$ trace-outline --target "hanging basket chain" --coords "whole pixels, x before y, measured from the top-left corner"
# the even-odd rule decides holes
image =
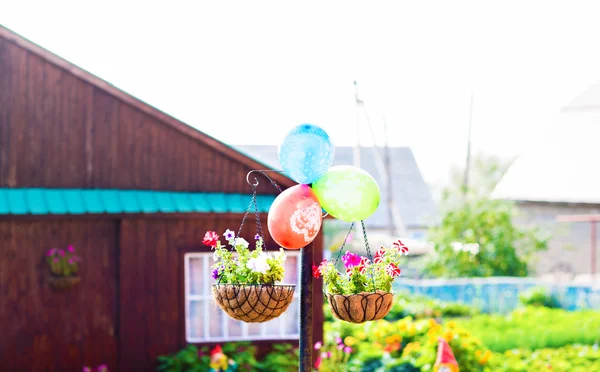
[[[254,193],[252,198],[252,202],[254,206],[255,217],[256,221],[257,234],[259,235],[263,242],[264,244],[265,239],[263,230],[260,218],[259,209],[258,211],[256,192],[256,187],[252,187],[254,188]],[[264,247],[266,251],[266,246],[264,246]]]
[[[336,256],[332,261],[333,265],[335,266],[344,252],[344,249],[350,235],[355,225],[355,223],[353,222],[350,227],[342,244]]]
[[[365,247],[367,252],[367,256],[370,262],[373,263],[373,258],[368,240],[366,229],[364,222],[364,220],[361,220],[361,225],[363,233],[364,243],[365,241]],[[369,270],[370,272],[374,290],[375,290],[376,285],[375,284],[375,277],[372,266],[370,264],[369,266]]]

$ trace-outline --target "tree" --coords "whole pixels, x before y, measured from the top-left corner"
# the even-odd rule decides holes
[[[477,176],[471,179],[480,182],[467,189],[457,185],[452,186],[445,190],[441,209],[443,215],[441,224],[429,231],[429,239],[434,243],[435,251],[425,265],[426,274],[437,277],[476,277],[499,276],[528,276],[528,263],[533,253],[547,248],[547,238],[540,237],[538,229],[523,229],[514,225],[513,221],[516,211],[511,202],[491,199],[489,195],[508,167],[505,163],[499,163],[497,159],[480,156],[472,169]]]

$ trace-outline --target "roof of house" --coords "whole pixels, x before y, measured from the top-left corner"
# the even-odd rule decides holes
[[[122,101],[127,103],[144,113],[150,115],[176,130],[192,138],[242,164],[252,169],[264,169],[265,165],[237,151],[232,147],[200,131],[193,127],[188,125],[145,102],[129,94],[106,81],[98,77],[78,66],[58,56],[7,28],[0,24],[0,38],[3,38],[35,55],[64,70],[84,81]],[[285,187],[289,187],[295,184],[292,180],[282,174],[273,174],[273,178]]]
[[[427,227],[437,223],[437,210],[430,192],[419,169],[411,149],[406,147],[391,147],[390,152],[390,164],[394,198],[404,224],[408,227]],[[388,214],[389,208],[386,203],[387,193],[384,176],[378,171],[375,152],[377,148],[364,146],[361,150],[361,167],[372,175],[379,184],[381,192],[381,204],[375,213],[364,222],[371,227],[378,228],[385,228],[390,225]],[[235,145],[237,149],[261,161],[275,169],[281,169],[278,158],[277,146],[263,145]],[[336,147],[333,165],[353,165],[353,147]]]
[[[176,192],[153,191],[143,190],[87,189],[0,188],[0,215],[70,215],[93,214],[145,214],[168,213],[244,213],[247,209],[252,195],[243,194]],[[257,206],[260,213],[267,213],[276,195],[257,195]]]

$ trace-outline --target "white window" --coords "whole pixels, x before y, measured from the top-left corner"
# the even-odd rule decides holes
[[[213,299],[211,291],[212,284],[217,283],[212,277],[213,253],[189,253],[184,255],[185,308],[186,319],[186,341],[192,343],[255,340],[294,340],[299,338],[299,295],[300,251],[286,251],[285,274],[282,284],[295,284],[296,288],[292,302],[286,311],[279,317],[264,323],[246,323],[234,320],[221,310]]]

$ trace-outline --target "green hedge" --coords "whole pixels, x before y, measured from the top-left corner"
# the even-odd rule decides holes
[[[600,341],[600,312],[590,310],[570,312],[565,310],[540,307],[527,307],[513,311],[507,316],[495,315],[479,315],[467,320],[459,320],[459,325],[468,330],[476,337],[482,340],[485,345],[494,351],[501,352],[512,349],[519,348],[535,350],[545,348],[555,348],[573,344],[592,345]]]

